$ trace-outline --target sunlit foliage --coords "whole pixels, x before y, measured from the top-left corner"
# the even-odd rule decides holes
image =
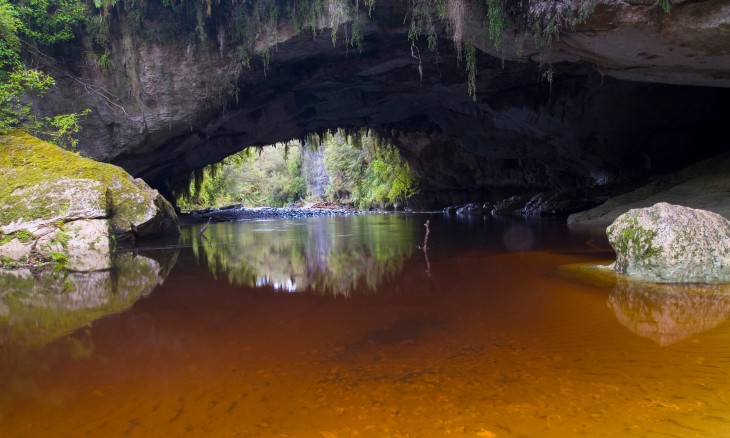
[[[200,172],[191,184],[189,191],[177,201],[182,208],[197,208],[239,203],[248,206],[283,206],[306,199],[332,202],[351,205],[364,209],[384,203],[404,202],[407,198],[417,193],[417,176],[393,146],[378,141],[376,137],[364,132],[350,137],[342,130],[322,136],[303,146],[298,143],[265,147],[258,150],[248,149]]]
[[[7,0],[0,0],[0,134],[4,134],[17,127],[22,127],[40,137],[70,149],[74,148],[76,144],[74,136],[80,128],[78,119],[89,112],[56,115],[51,117],[40,116],[34,112],[28,97],[41,96],[54,84],[53,78],[44,72],[27,64],[21,56],[23,44],[37,51],[37,45],[48,45],[72,39],[74,35],[74,29],[81,21],[86,8],[85,4],[78,0],[19,0],[11,2]]]

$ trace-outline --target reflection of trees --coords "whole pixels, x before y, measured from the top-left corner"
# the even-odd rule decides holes
[[[406,259],[410,256],[415,245],[417,227],[412,226],[413,219],[398,215],[374,216],[365,215],[345,217],[318,217],[297,221],[274,220],[214,224],[208,229],[206,241],[195,232],[190,232],[189,237],[198,260],[206,264],[215,277],[227,279],[230,283],[252,287],[270,286],[276,289],[292,292],[308,290],[347,296],[356,291],[374,291],[383,280],[393,277],[401,270]]]
[[[638,282],[618,277],[616,286],[609,297],[608,304],[614,311],[619,321],[637,335],[648,338],[662,346],[669,345],[692,335],[712,328],[718,325],[730,316],[730,285],[707,285],[661,284]]]
[[[129,253],[114,254],[112,270],[85,272],[53,271],[32,272],[26,269],[10,270],[0,270],[0,347],[15,344],[43,344],[72,331],[108,314],[119,312],[131,307],[138,299],[148,294],[158,285],[162,283],[177,260],[177,250],[164,252],[158,260]]]

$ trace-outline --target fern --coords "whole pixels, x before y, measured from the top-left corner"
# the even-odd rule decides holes
[[[656,0],[655,4],[661,8],[665,13],[669,13],[671,8],[670,0]]]

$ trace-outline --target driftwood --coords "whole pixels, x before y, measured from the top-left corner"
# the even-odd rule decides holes
[[[211,216],[210,218],[209,216],[208,221],[199,232],[200,235],[203,236],[204,236],[204,234],[210,224],[211,220]]]
[[[428,219],[424,225],[424,226],[426,230],[423,246],[422,248],[423,250],[426,263],[426,273],[430,278],[431,274],[430,267],[430,262],[428,258],[428,240],[430,232],[430,222]]]
[[[428,247],[428,242],[430,231],[430,222],[431,221],[427,220],[424,225],[426,231],[422,248],[424,249],[424,252]]]

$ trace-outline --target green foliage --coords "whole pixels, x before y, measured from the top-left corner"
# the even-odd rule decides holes
[[[91,52],[87,53],[87,59],[89,63],[93,65],[98,69],[103,72],[107,73],[113,71],[115,67],[115,64],[108,51],[106,51],[100,55],[96,53]]]
[[[21,62],[20,54],[21,46],[21,36],[31,39],[40,44],[52,44],[74,38],[73,30],[81,21],[86,10],[85,4],[78,0],[21,0],[11,3],[6,0],[0,0],[0,134],[7,134],[13,127],[23,126],[60,145],[71,148],[77,144],[73,137],[80,129],[78,124],[79,118],[89,113],[58,115],[52,117],[42,118],[33,113],[32,108],[25,97],[29,95],[42,96],[54,84],[54,80],[46,74],[34,68],[29,68]]]
[[[183,208],[197,208],[224,205],[234,203],[241,203],[247,206],[283,206],[305,197],[305,188],[301,173],[300,147],[292,144],[271,146],[260,149],[259,154],[254,154],[251,149],[229,157],[221,163],[206,168],[192,181],[188,192],[179,197],[178,205]]]
[[[16,66],[16,70],[0,72],[2,79],[0,83],[0,134],[6,134],[13,128],[28,120],[31,116],[31,107],[29,103],[23,100],[24,96],[31,94],[35,94],[41,96],[54,82],[51,77],[35,69],[25,69],[21,66]]]
[[[27,230],[23,229],[17,231],[12,235],[15,239],[16,237],[20,242],[24,243],[28,243],[35,239],[35,237],[32,233]]]
[[[189,190],[178,197],[178,205],[183,208],[198,208],[238,203],[248,206],[284,206],[309,197],[316,198],[319,194],[312,189],[313,172],[310,158],[309,166],[303,166],[305,152],[310,153],[313,146],[323,157],[315,173],[325,173],[326,186],[321,200],[345,204],[352,204],[364,209],[376,203],[402,201],[417,193],[417,176],[393,146],[382,144],[373,136],[364,132],[349,136],[343,130],[325,135],[314,144],[306,147],[293,143],[273,147],[269,146],[260,149],[257,155],[248,150],[230,157],[217,165],[207,167],[190,183]]]
[[[19,30],[22,25],[15,8],[5,0],[0,0],[0,72],[8,68],[12,69],[19,64],[20,40],[18,36]]]
[[[353,147],[343,132],[339,131],[333,134],[326,134],[318,147],[323,148],[324,158],[324,166],[329,177],[329,184],[325,190],[326,199],[337,202],[359,204],[364,195],[363,190],[363,183],[367,176],[367,169],[372,157],[371,150],[364,145]]]
[[[500,0],[487,0],[487,21],[489,38],[493,43],[495,48],[500,48],[502,39],[502,35],[505,25],[505,13],[504,8]]]
[[[341,130],[326,136],[319,147],[324,148],[324,164],[329,176],[329,185],[326,191],[326,199],[334,202],[351,203],[364,210],[377,203],[403,201],[417,192],[417,179],[415,174],[404,160],[400,156],[396,148],[390,145],[380,143],[376,137],[365,132],[361,132],[349,137]]]
[[[86,109],[79,113],[73,113],[57,115],[36,120],[36,122],[27,126],[28,131],[37,137],[55,144],[65,149],[74,151],[79,141],[74,137],[81,129],[80,120],[91,112],[90,109]]]
[[[420,36],[425,36],[430,50],[436,50],[438,37],[435,25],[438,21],[446,20],[448,16],[446,0],[414,0],[410,12],[411,17],[408,34],[408,40],[415,44]]]
[[[74,29],[83,21],[86,11],[86,4],[79,0],[18,0],[15,5],[22,23],[21,33],[41,44],[47,45],[69,40],[74,38]]]
[[[476,50],[474,45],[466,42],[464,42],[464,49],[467,75],[468,93],[475,102],[476,100],[476,75],[477,71],[476,62]]]
[[[656,0],[655,4],[661,8],[665,13],[669,13],[671,8],[670,0]]]
[[[404,200],[418,192],[416,184],[417,178],[416,174],[400,156],[397,150],[391,146],[383,146],[376,151],[374,160],[370,164],[369,172],[365,194],[365,201],[370,204],[384,200],[393,203],[399,200]]]
[[[68,255],[63,253],[57,252],[51,252],[50,256],[52,261],[58,265],[64,265],[68,260]]]
[[[617,225],[617,223],[612,224],[607,230],[611,244],[615,249],[617,253],[616,268],[621,271],[626,271],[628,260],[634,260],[642,264],[651,264],[654,257],[661,253],[661,247],[654,245],[654,239],[659,235],[657,231],[642,227],[636,217],[629,217],[624,222]],[[617,226],[623,227],[615,239],[612,236],[616,235],[615,230]]]
[[[512,7],[518,26],[531,32],[539,46],[550,46],[553,42],[558,40],[561,32],[574,29],[576,25],[584,22],[592,13],[598,0],[572,0],[554,1],[542,0],[530,2],[522,0]]]

